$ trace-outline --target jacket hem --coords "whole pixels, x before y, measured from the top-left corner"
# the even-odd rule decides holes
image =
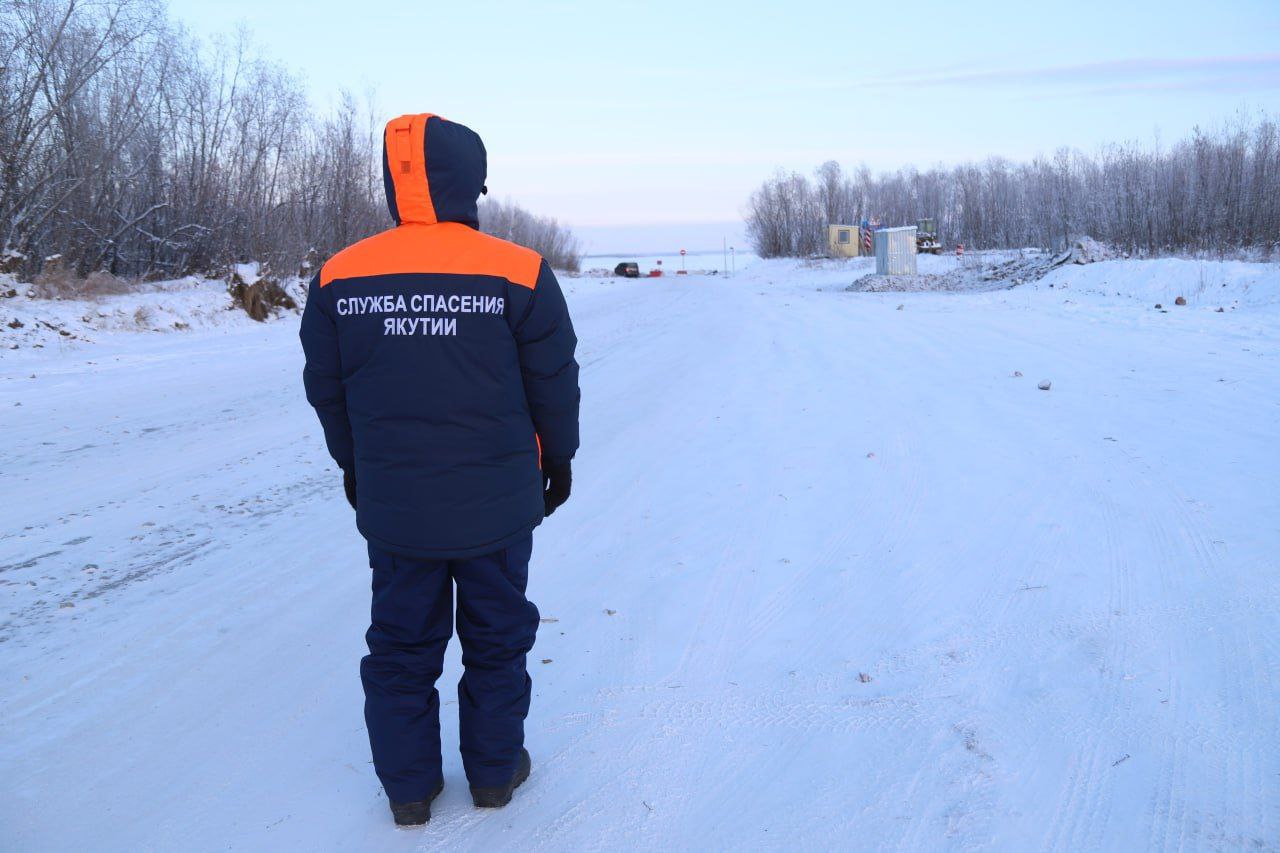
[[[369,534],[357,523],[358,530],[370,545],[395,555],[418,559],[457,559],[481,556],[505,549],[521,538],[529,534],[540,525],[545,516],[541,516],[515,531],[491,542],[473,546],[436,549],[418,548],[390,542]]]

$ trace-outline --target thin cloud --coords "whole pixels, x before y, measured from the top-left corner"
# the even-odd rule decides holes
[[[718,146],[704,149],[658,151],[650,150],[619,150],[615,151],[589,150],[548,153],[520,153],[490,156],[490,161],[503,167],[516,168],[563,166],[578,168],[619,166],[630,167],[678,167],[769,166],[780,161],[806,161],[822,157],[830,151],[820,147],[792,149],[757,149],[743,148],[730,151]]]
[[[1107,95],[1118,95],[1138,93],[1172,92],[1222,94],[1227,95],[1280,89],[1280,75],[1243,74],[1214,78],[1179,80],[1141,81],[1122,82],[1098,87],[1088,91],[1088,94]]]
[[[1052,66],[983,69],[964,71],[932,71],[922,74],[902,74],[874,77],[848,85],[859,88],[921,88],[975,86],[1026,86],[1087,87],[1092,93],[1120,93],[1132,91],[1173,90],[1195,90],[1228,93],[1274,89],[1280,85],[1280,52],[1228,56],[1161,58],[1136,58]]]

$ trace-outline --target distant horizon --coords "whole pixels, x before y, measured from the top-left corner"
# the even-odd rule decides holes
[[[606,258],[624,255],[631,255],[644,256],[653,255],[662,257],[679,254],[679,250],[665,249],[655,249],[651,247],[646,250],[615,252],[594,252],[582,255],[586,258]],[[687,250],[686,254],[690,257],[720,254],[723,249],[703,249],[699,250]],[[749,250],[737,250],[738,255],[749,253]]]
[[[692,254],[705,254],[722,251],[725,246],[734,246],[740,253],[748,247],[744,221],[672,224],[636,223],[631,225],[577,226],[567,223],[582,243],[585,257],[608,257],[624,255],[663,255],[678,254],[681,248]]]

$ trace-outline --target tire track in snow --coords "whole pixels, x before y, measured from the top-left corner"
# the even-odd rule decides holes
[[[1170,661],[1169,703],[1175,719],[1167,749],[1163,753],[1157,791],[1149,810],[1152,849],[1181,849],[1190,841],[1203,841],[1207,825],[1228,836],[1217,840],[1240,844],[1273,836],[1264,795],[1270,785],[1258,756],[1268,754],[1238,737],[1223,741],[1221,778],[1210,784],[1200,777],[1192,797],[1187,766],[1194,744],[1202,754],[1204,744],[1182,734],[1193,727],[1188,713],[1207,686],[1187,684],[1179,664],[1195,659],[1197,650],[1189,647],[1187,633],[1177,634]],[[1185,602],[1194,609],[1207,595],[1218,599],[1220,608],[1224,589],[1234,589],[1234,578],[1225,571],[1204,519],[1190,511],[1190,498],[1142,458],[1122,451],[1135,486],[1145,495],[1161,499],[1151,517],[1152,537],[1159,542],[1162,567],[1184,566],[1180,572],[1165,571],[1166,599]],[[1248,731],[1260,725],[1259,743],[1280,743],[1280,731],[1273,708],[1261,698],[1270,691],[1269,669],[1262,661],[1252,632],[1242,633],[1236,620],[1217,620],[1211,635],[1199,638],[1209,640],[1215,651],[1212,668],[1221,707],[1235,712],[1229,731]],[[1225,828],[1223,811],[1259,822],[1257,828]],[[1274,585],[1270,605],[1245,606],[1245,613],[1276,612]],[[1212,813],[1205,813],[1188,800],[1201,802],[1217,793]],[[1189,550],[1190,559],[1178,559]]]
[[[1090,708],[1070,728],[1073,739],[1081,739],[1071,760],[1070,770],[1046,840],[1046,849],[1068,851],[1100,848],[1107,833],[1114,773],[1109,772],[1115,757],[1103,753],[1104,743],[1114,733],[1113,726],[1120,712],[1122,680],[1130,670],[1129,632],[1123,621],[1131,606],[1132,565],[1125,559],[1117,507],[1107,491],[1092,484],[1092,506],[1100,507],[1107,577],[1110,587],[1105,615],[1100,616],[1103,648],[1096,663],[1100,684],[1091,694]]]

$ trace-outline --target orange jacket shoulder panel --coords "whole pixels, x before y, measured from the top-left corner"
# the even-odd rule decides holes
[[[476,274],[500,276],[518,285],[531,289],[535,288],[543,259],[537,252],[502,239],[461,226],[465,233],[456,244],[459,252],[455,261],[469,272],[474,270]]]
[[[407,273],[477,275],[501,277],[515,284],[531,289],[535,288],[542,261],[541,256],[534,251],[477,231],[457,223],[440,223],[432,225],[405,224],[365,239],[339,252],[322,267],[319,286],[323,287],[335,280]]]

